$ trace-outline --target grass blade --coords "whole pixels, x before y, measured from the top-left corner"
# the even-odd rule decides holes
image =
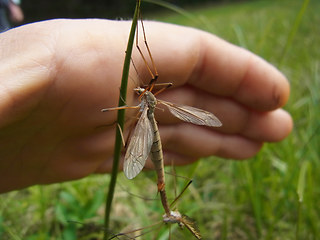
[[[287,39],[287,41],[282,53],[281,57],[280,58],[279,65],[280,67],[282,63],[285,58],[287,52],[292,44],[294,37],[295,37],[302,20],[310,1],[311,0],[304,0],[299,12],[292,27]]]
[[[299,175],[297,190],[298,198],[298,207],[297,216],[296,235],[296,239],[299,239],[300,231],[300,226],[301,206],[303,202],[304,196],[305,184],[306,178],[306,174],[310,164],[309,163],[308,161],[304,161],[302,164],[301,169]]]
[[[300,202],[301,202],[302,204],[304,195],[305,183],[306,173],[308,169],[309,163],[308,161],[304,161],[301,167],[301,169],[299,175],[297,190],[298,197]]]

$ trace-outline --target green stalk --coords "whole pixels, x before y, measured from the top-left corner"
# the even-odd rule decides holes
[[[309,4],[310,0],[304,0],[299,12],[296,18],[289,34],[287,39],[286,44],[281,55],[278,67],[282,66],[282,64],[288,51],[292,44],[294,38],[302,21],[304,15]]]
[[[117,124],[120,126],[116,128],[116,137],[114,151],[114,157],[112,170],[110,183],[109,185],[109,189],[106,201],[104,226],[106,230],[105,230],[103,239],[107,240],[109,236],[108,232],[110,220],[110,216],[113,197],[116,183],[120,157],[121,153],[122,143],[121,133],[119,128],[123,129],[125,118],[125,110],[118,110]],[[140,7],[140,0],[137,0],[134,15],[132,22],[129,38],[126,51],[122,75],[122,78],[120,92],[119,102],[118,106],[124,106],[126,99],[127,85],[131,58],[134,39],[138,18],[138,14]]]

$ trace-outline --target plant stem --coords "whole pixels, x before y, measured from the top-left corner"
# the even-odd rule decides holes
[[[116,183],[120,157],[121,154],[122,142],[120,129],[117,126],[116,131],[116,137],[114,151],[114,157],[111,178],[109,186],[109,189],[106,201],[104,226],[105,228],[104,236],[104,240],[107,240],[109,236],[109,230],[110,216],[113,197]],[[126,51],[122,75],[122,78],[120,92],[119,102],[118,106],[122,106],[125,105],[128,78],[131,58],[134,39],[138,18],[138,13],[140,9],[140,0],[137,0],[134,15],[132,22],[129,38]],[[119,110],[118,113],[117,122],[122,131],[124,125],[125,115],[125,110]]]

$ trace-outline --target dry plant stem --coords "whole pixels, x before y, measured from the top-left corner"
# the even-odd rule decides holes
[[[120,92],[119,102],[118,106],[122,106],[125,105],[127,86],[131,57],[134,39],[135,32],[137,24],[139,10],[141,1],[137,0],[134,15],[132,22],[126,53],[124,63],[122,77]],[[109,229],[110,216],[113,197],[116,183],[120,157],[121,153],[122,143],[121,133],[119,128],[116,128],[116,139],[114,151],[114,157],[111,178],[109,186],[109,189],[106,202],[105,214],[105,218],[104,225],[105,229]],[[125,110],[118,110],[117,122],[121,129],[123,129],[125,117]],[[108,235],[107,231],[105,231],[104,236],[104,240],[107,240],[109,236]]]

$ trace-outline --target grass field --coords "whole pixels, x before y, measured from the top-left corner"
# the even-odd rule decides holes
[[[212,6],[208,5],[199,7],[190,11],[192,17],[171,13],[159,14],[156,19],[179,24],[197,27],[213,33],[237,45],[244,47],[261,56],[284,72],[290,81],[292,90],[289,102],[284,108],[293,115],[295,126],[292,134],[284,141],[274,144],[266,144],[257,156],[247,161],[234,161],[210,157],[189,166],[177,168],[177,175],[187,176],[195,180],[178,205],[180,211],[195,219],[205,239],[320,239],[320,187],[316,187],[320,180],[320,164],[319,160],[320,138],[320,52],[320,1],[312,0],[303,15],[303,3],[308,1],[289,0],[275,1],[250,1],[227,5]],[[36,186],[23,190],[0,195],[0,239],[32,240],[63,239],[67,240],[80,239],[101,239],[102,231],[98,226],[102,226],[104,203],[110,175],[88,177],[78,181],[47,186]],[[120,175],[116,191],[111,229],[114,233],[149,225],[151,221],[160,221],[163,211],[158,201],[143,199],[133,195],[157,198],[154,172],[146,172],[138,176],[136,180],[129,181]],[[193,239],[187,230],[174,229],[174,239]],[[162,226],[156,239],[167,239],[167,226]],[[178,178],[177,191],[181,190],[187,181]],[[143,237],[151,240],[156,231]],[[92,223],[86,225],[70,222],[70,220],[85,223]],[[168,180],[173,184],[173,178],[167,176]],[[171,198],[175,197],[172,191]]]

